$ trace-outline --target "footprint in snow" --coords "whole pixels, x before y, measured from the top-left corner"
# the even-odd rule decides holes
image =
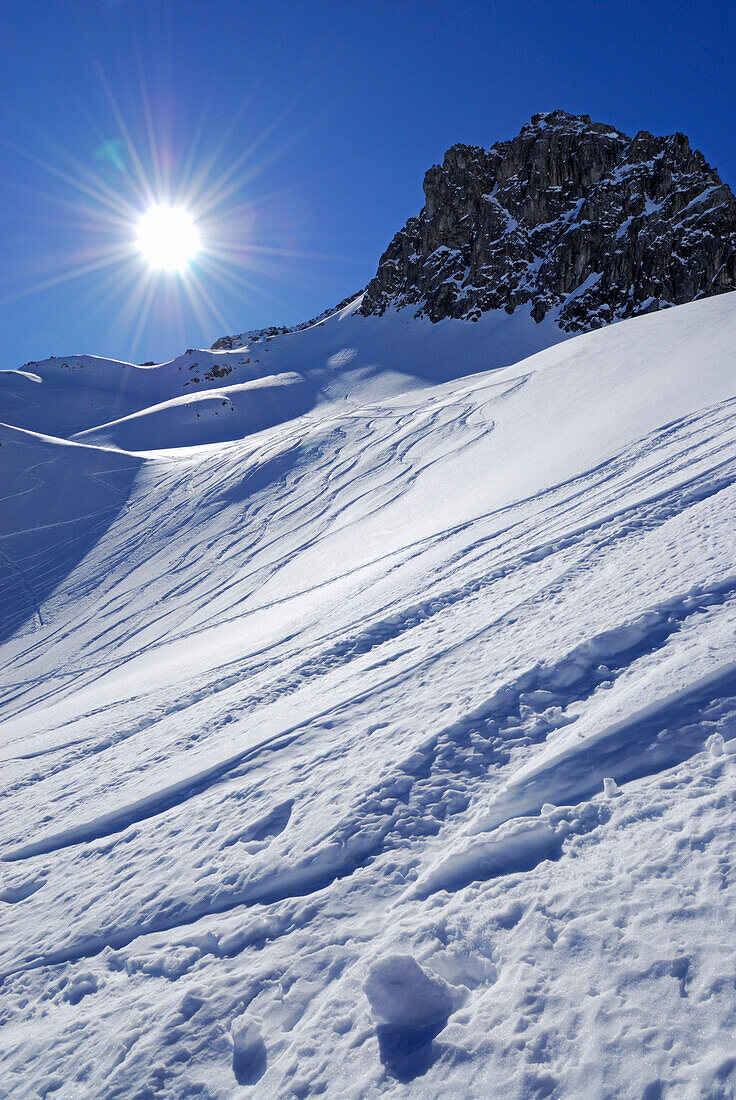
[[[241,1086],[254,1084],[261,1078],[267,1067],[267,1052],[258,1021],[254,1018],[244,1015],[234,1019],[231,1023],[231,1037],[233,1045],[233,1071],[237,1081]]]
[[[294,803],[292,799],[278,805],[263,817],[252,823],[244,830],[235,836],[228,838],[222,847],[227,847],[239,841],[246,844],[257,843],[264,843],[271,840],[284,831],[290,819]]]
[[[10,879],[0,883],[0,901],[10,904],[21,902],[31,896],[45,885],[47,879],[43,876],[35,876],[31,877]]]

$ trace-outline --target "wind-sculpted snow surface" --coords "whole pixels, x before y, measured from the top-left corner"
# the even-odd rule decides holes
[[[3,624],[0,909],[0,1095],[86,1097],[381,1096],[724,1098],[736,1096],[733,845],[736,840],[736,296],[724,295],[594,332],[522,358],[553,338],[517,317],[484,316],[476,325],[355,316],[349,309],[310,328],[224,351],[196,352],[152,369],[73,357],[2,376],[0,558]]]

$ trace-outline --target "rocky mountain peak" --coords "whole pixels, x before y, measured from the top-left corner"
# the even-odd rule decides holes
[[[450,147],[441,164],[430,168],[424,179],[425,206],[392,240],[367,288],[361,309],[365,316],[407,306],[435,321],[448,317],[476,319],[486,310],[528,308],[537,322],[549,314],[567,331],[583,331],[623,318],[736,288],[736,198],[683,133],[658,138],[642,130],[633,139],[613,126],[592,122],[589,116],[557,111],[534,115],[515,138],[484,148],[460,144]]]

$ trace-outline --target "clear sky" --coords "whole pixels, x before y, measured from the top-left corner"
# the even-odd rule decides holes
[[[366,284],[392,234],[422,206],[422,175],[456,141],[484,145],[513,136],[534,112],[561,107],[635,133],[684,131],[729,184],[736,184],[734,61],[736,5],[728,3],[503,0],[486,2],[281,0],[4,0],[0,69],[0,257],[0,367],[16,367],[31,359],[82,351],[138,361],[167,359],[190,346],[207,346],[225,331],[305,320]],[[136,219],[151,199],[191,203],[209,251],[182,274],[152,276],[133,249]]]

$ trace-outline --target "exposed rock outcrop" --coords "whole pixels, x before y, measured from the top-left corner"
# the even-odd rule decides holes
[[[499,142],[488,149],[456,144],[446,154],[442,165],[431,168],[424,177],[425,206],[391,241],[359,307],[365,316],[411,305],[434,322],[447,317],[475,319],[485,310],[528,307],[537,321],[552,311],[558,324],[567,331],[583,331],[623,318],[736,288],[736,198],[683,133],[661,138],[642,131],[633,139],[613,127],[592,122],[588,116],[557,111],[535,115],[514,140]]]

